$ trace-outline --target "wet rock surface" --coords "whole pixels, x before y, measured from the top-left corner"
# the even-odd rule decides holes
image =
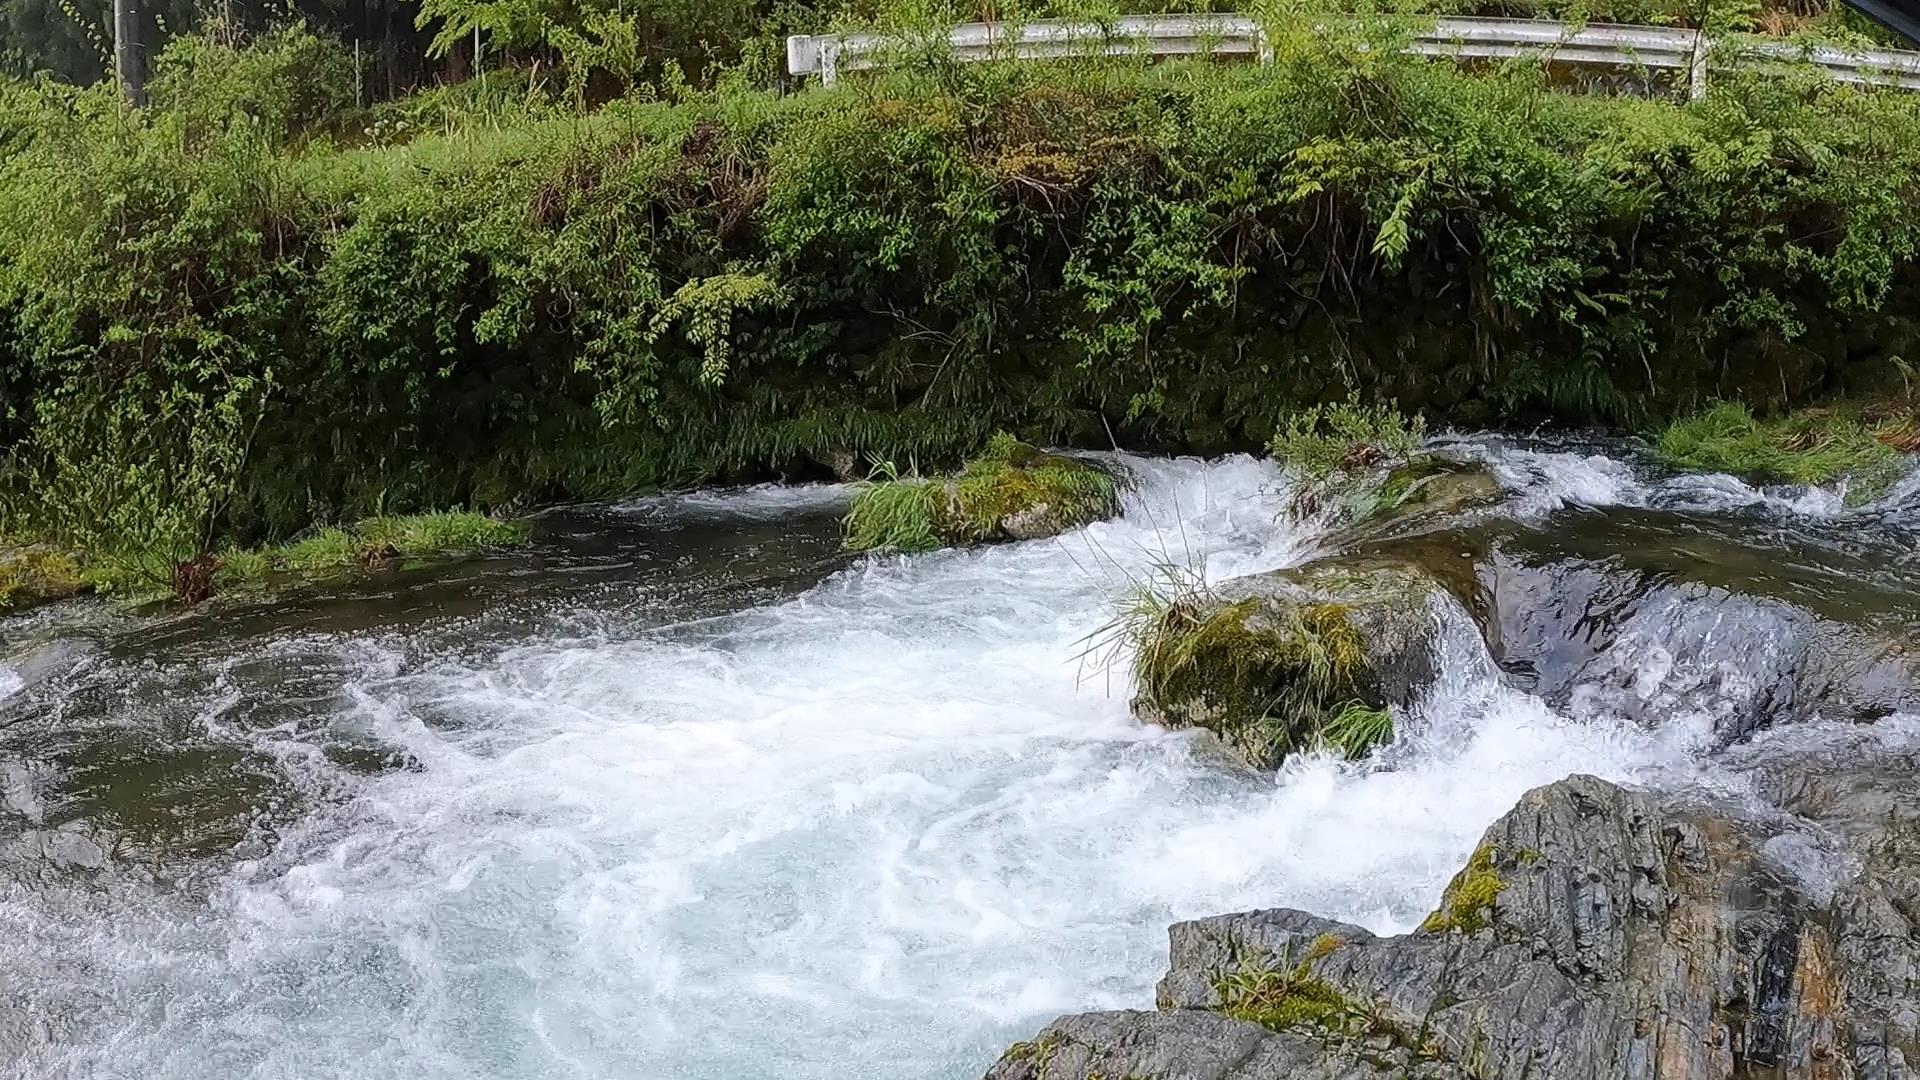
[[[1486,833],[1481,850],[1497,884],[1478,930],[1421,930],[1392,938],[1292,910],[1253,911],[1178,924],[1171,929],[1171,966],[1159,989],[1159,1010],[1063,1018],[989,1071],[990,1080],[1090,1080],[1094,1077],[1178,1077],[1196,1080],[1294,1080],[1311,1077],[1588,1078],[1904,1076],[1919,1049],[1914,923],[1920,871],[1912,838],[1916,788],[1912,748],[1891,749],[1869,734],[1795,768],[1777,761],[1762,779],[1818,825],[1837,827],[1865,872],[1838,882],[1781,858],[1779,826],[1728,803],[1649,794],[1581,775],[1534,790]],[[1250,1010],[1247,987],[1277,971],[1283,993],[1330,992],[1339,1009],[1289,1012],[1269,999]],[[1257,1024],[1235,1016],[1311,1015],[1311,1021]],[[1466,895],[1458,878],[1442,908]],[[1859,753],[1871,753],[1874,768],[1855,768]]]
[[[1725,746],[1766,726],[1822,719],[1869,720],[1920,708],[1920,607],[1912,602],[1920,583],[1896,556],[1866,548],[1837,550],[1804,537],[1784,557],[1765,520],[1713,519],[1653,509],[1565,515],[1544,530],[1509,522],[1485,523],[1364,545],[1358,557],[1402,560],[1431,575],[1475,615],[1493,657],[1518,685],[1577,717],[1623,715],[1651,728],[1683,718],[1709,724],[1717,743]]]

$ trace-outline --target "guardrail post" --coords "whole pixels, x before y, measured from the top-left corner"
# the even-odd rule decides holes
[[[837,63],[839,47],[837,42],[827,41],[819,44],[819,68],[823,87],[834,87],[837,82]]]
[[[1271,65],[1275,58],[1275,52],[1265,26],[1256,26],[1254,33],[1254,42],[1256,49],[1257,62],[1262,65]]]
[[[1708,67],[1707,60],[1710,47],[1710,42],[1704,29],[1695,32],[1695,40],[1689,70],[1689,91],[1691,100],[1699,101],[1706,97],[1708,88]]]

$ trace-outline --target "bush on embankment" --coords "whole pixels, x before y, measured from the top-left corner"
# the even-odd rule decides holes
[[[291,536],[314,522],[531,497],[581,497],[792,469],[836,459],[954,462],[1001,429],[1033,442],[1209,451],[1262,446],[1292,406],[1359,393],[1466,425],[1544,416],[1627,421],[1716,394],[1772,406],[1889,374],[1888,357],[1920,341],[1920,111],[1915,98],[1786,79],[1725,79],[1698,105],[1566,95],[1527,69],[1477,74],[1394,55],[1387,23],[1324,37],[1289,31],[1272,66],[1098,64],[923,66],[785,97],[733,85],[663,101],[623,100],[585,116],[538,104],[393,146],[353,111],[337,47],[292,30],[235,51],[190,39],[161,57],[150,111],[124,113],[105,92],[0,83],[0,531],[95,549],[126,546],[173,557]]]

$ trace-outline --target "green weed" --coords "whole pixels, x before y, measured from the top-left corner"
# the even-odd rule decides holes
[[[1898,449],[1878,436],[1873,428],[1851,415],[1837,412],[1803,412],[1772,419],[1757,419],[1743,404],[1721,403],[1703,413],[1677,420],[1660,432],[1654,448],[1663,461],[1678,468],[1728,473],[1773,482],[1823,485],[1842,478],[1850,478],[1849,501],[1865,502],[1879,494],[1901,472],[1903,465]]]

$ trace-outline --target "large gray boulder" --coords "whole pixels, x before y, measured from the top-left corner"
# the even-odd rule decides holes
[[[1625,1080],[1902,1077],[1920,1049],[1920,950],[1911,912],[1920,911],[1920,861],[1897,806],[1913,811],[1916,777],[1896,763],[1866,776],[1835,754],[1832,767],[1782,765],[1780,785],[1812,808],[1837,814],[1872,871],[1828,887],[1781,852],[1779,827],[1732,810],[1658,797],[1581,775],[1534,790],[1487,832],[1479,849],[1423,928],[1394,938],[1291,910],[1245,912],[1175,925],[1157,1010],[1064,1018],[994,1066],[988,1080],[1081,1080],[1164,1077],[1228,1080],[1400,1077],[1488,1080]]]

